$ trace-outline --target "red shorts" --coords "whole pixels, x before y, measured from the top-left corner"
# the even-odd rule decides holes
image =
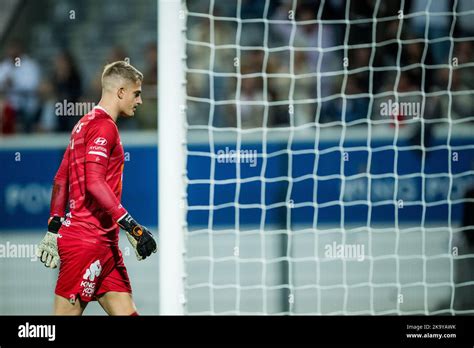
[[[79,239],[73,238],[64,235],[58,239],[58,250],[60,258],[60,263],[59,274],[55,290],[55,294],[68,299],[73,303],[78,297],[83,301],[87,302],[97,300],[97,297],[110,291],[132,293],[127,271],[123,262],[122,253],[117,246],[109,246],[97,243],[93,243]]]

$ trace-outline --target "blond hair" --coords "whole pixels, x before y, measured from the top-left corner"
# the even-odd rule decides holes
[[[110,89],[111,85],[115,85],[120,80],[126,80],[135,83],[143,81],[143,74],[137,69],[125,61],[116,61],[105,66],[103,71],[101,80],[103,89]]]

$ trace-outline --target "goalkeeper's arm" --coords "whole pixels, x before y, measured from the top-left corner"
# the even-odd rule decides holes
[[[68,175],[69,159],[69,146],[65,152],[63,159],[54,179],[50,207],[50,217],[48,220],[48,227],[47,232],[43,239],[38,246],[37,251],[37,255],[46,267],[56,268],[59,263],[59,258],[57,246],[57,242],[58,232],[64,219],[68,197],[68,185],[69,179]]]
[[[148,229],[136,222],[120,203],[105,180],[106,170],[105,166],[101,164],[93,162],[86,162],[86,190],[99,204],[117,223],[121,228],[125,230],[127,237],[134,248],[138,260],[144,259],[157,250],[157,246],[152,234]]]

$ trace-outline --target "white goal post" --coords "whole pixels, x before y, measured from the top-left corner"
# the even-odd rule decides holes
[[[184,29],[185,31],[184,9],[180,0],[160,0],[158,8],[159,58],[159,82],[158,87],[159,99],[158,121],[159,126],[158,137],[158,144],[159,212],[159,254],[160,266],[159,270],[160,288],[160,313],[166,315],[178,315],[183,314],[185,296],[184,291],[184,240],[186,228],[185,205],[185,153],[185,92],[184,88],[185,82]]]

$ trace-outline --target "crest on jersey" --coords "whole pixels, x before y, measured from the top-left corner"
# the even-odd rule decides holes
[[[102,137],[99,137],[95,139],[94,142],[97,145],[101,145],[103,146],[107,144],[107,140],[106,139]]]

